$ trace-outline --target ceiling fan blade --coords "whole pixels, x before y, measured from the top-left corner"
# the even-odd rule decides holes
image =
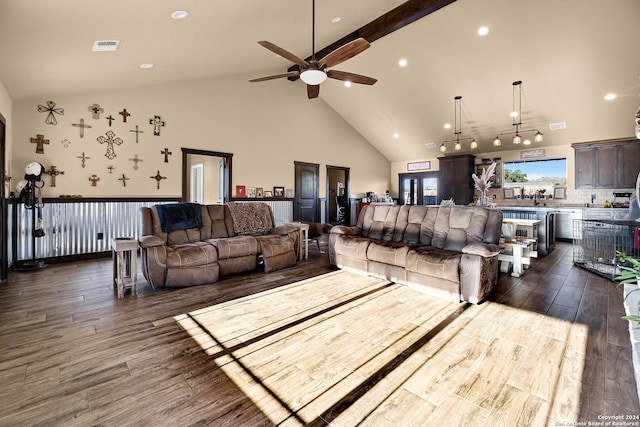
[[[257,42],[262,46],[288,60],[302,66],[307,66],[308,62],[270,42],[266,41],[261,41]]]
[[[339,64],[355,56],[370,47],[370,44],[363,38],[359,38],[340,47],[328,54],[319,61],[319,64],[329,68]]]
[[[308,98],[310,99],[317,98],[319,94],[320,86],[318,85],[307,85],[307,90]]]
[[[296,71],[292,71],[292,72],[268,76],[249,80],[249,82],[259,82],[271,80],[281,78],[298,76],[300,72]]]
[[[376,83],[377,79],[370,77],[353,73],[340,71],[336,70],[331,70],[327,72],[327,77],[343,81],[348,81],[359,84],[372,85]]]

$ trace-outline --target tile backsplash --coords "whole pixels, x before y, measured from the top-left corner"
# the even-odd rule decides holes
[[[565,199],[544,199],[545,204],[555,206],[570,205],[574,206],[579,205],[583,206],[587,203],[592,203],[592,195],[595,195],[594,204],[599,205],[603,205],[605,201],[613,202],[614,199],[613,192],[625,192],[635,194],[635,191],[628,189],[579,189],[579,190],[567,188]],[[490,188],[488,193],[491,198],[495,195],[494,201],[499,205],[528,206],[533,205],[533,200],[529,199],[503,199],[503,188]],[[629,201],[627,199],[621,200],[620,198],[617,202]]]

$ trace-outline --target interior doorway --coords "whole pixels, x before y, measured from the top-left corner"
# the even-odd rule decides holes
[[[182,201],[204,204],[221,204],[230,201],[232,173],[232,158],[234,154],[194,149],[182,148]]]
[[[350,225],[350,203],[349,199],[350,189],[350,182],[349,175],[350,169],[346,167],[332,166],[326,165],[327,175],[327,190],[326,188],[327,199],[325,216],[325,221],[333,225]]]

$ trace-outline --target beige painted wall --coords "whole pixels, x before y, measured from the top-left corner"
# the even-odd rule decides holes
[[[12,173],[21,177],[25,165],[33,161],[41,162],[48,170],[53,164],[66,175],[57,177],[57,187],[44,186],[44,197],[56,197],[60,195],[81,195],[85,197],[122,197],[181,196],[181,147],[233,153],[233,187],[240,185],[269,188],[275,186],[294,187],[294,160],[320,164],[320,196],[325,197],[326,164],[339,164],[350,168],[352,193],[360,198],[367,191],[383,192],[389,187],[390,163],[332,109],[322,99],[308,100],[302,82],[291,83],[285,80],[251,84],[242,76],[225,79],[193,81],[153,87],[65,96],[51,99],[64,109],[64,116],[57,116],[58,126],[45,125],[46,114],[37,112],[37,104],[43,104],[50,99],[36,99],[13,103],[13,136]],[[96,139],[111,130],[125,142],[114,147],[117,157],[110,161],[105,156],[107,147],[98,143]],[[35,146],[29,140],[41,133],[51,143],[44,148],[44,154],[35,154]],[[148,120],[158,114],[166,124],[159,136],[154,136]],[[87,106],[99,103],[106,110],[99,120],[93,120]],[[79,138],[79,128],[73,127],[82,117],[93,128],[85,129],[85,138]],[[138,170],[133,170],[133,162],[128,160],[136,154],[143,159]],[[143,132],[137,145],[132,131],[136,124]],[[83,151],[90,157],[84,170],[78,157]],[[118,112],[124,108],[132,114],[125,124]],[[165,164],[161,152],[166,146],[173,154]],[[92,187],[89,178],[93,173],[102,178],[96,187]],[[158,172],[165,177],[157,190],[155,180],[151,178]],[[119,179],[123,173],[130,178],[125,189]],[[110,128],[106,117],[110,115],[116,118]],[[72,141],[66,149],[61,142],[66,139]],[[107,169],[110,164],[116,168],[111,175]]]

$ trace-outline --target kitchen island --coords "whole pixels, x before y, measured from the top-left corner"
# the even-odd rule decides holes
[[[537,238],[538,240],[537,249],[539,256],[545,256],[552,252],[555,248],[555,238],[556,216],[558,209],[553,207],[537,206],[497,206],[496,208],[502,211],[504,220],[505,219],[541,220],[537,227]],[[517,237],[534,237],[521,235]]]

